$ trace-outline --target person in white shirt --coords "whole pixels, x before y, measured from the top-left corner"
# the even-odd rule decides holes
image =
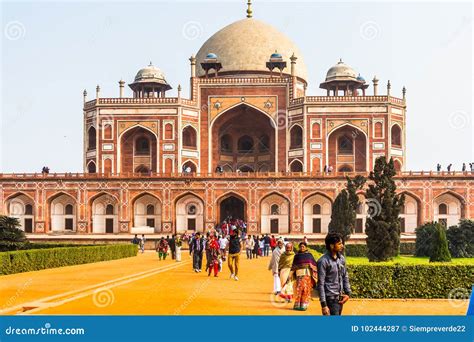
[[[252,259],[252,253],[255,246],[255,242],[252,236],[246,236],[245,243],[245,247],[247,258],[248,259]]]
[[[145,249],[145,245],[146,239],[144,235],[142,233],[142,237],[140,239],[139,244],[142,255],[143,254]]]
[[[275,295],[278,295],[281,291],[281,283],[279,275],[279,262],[281,254],[284,250],[284,245],[282,240],[278,240],[277,245],[277,247],[273,250],[271,259],[268,268],[268,270],[272,271],[272,273],[274,280],[273,290]]]
[[[264,240],[262,235],[261,239],[259,239],[259,249],[261,254],[259,255],[263,256],[264,244]]]
[[[228,242],[227,238],[220,236],[218,241],[221,255],[222,256],[222,260],[225,261],[226,259],[226,249]]]

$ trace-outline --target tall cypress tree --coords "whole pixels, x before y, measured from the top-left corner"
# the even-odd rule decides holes
[[[397,195],[395,183],[393,179],[396,173],[392,158],[387,164],[386,158],[384,156],[376,159],[374,169],[369,176],[370,183],[366,191],[366,198],[369,211],[366,223],[366,228],[368,257],[370,261],[387,261],[398,255],[400,240],[400,222],[399,217],[400,211],[404,204],[405,199],[404,195]]]
[[[337,196],[332,207],[331,220],[328,228],[330,232],[339,232],[345,241],[349,240],[350,236],[354,229],[356,220],[356,210],[359,204],[359,200],[357,194],[357,190],[361,189],[365,183],[365,178],[361,176],[356,176],[354,180],[351,180],[348,176],[347,179],[346,189],[343,189]]]
[[[448,248],[448,241],[446,235],[446,229],[441,224],[437,223],[435,225],[435,230],[433,234],[431,251],[430,256],[430,262],[447,262],[451,261],[451,255]]]

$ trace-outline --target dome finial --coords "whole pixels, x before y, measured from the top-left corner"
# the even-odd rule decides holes
[[[248,7],[246,13],[247,11],[247,18],[252,18],[252,12],[253,14],[251,6],[252,5],[251,0],[248,0],[247,5]]]

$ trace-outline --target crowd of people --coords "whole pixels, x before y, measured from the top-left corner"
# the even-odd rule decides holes
[[[326,253],[316,261],[313,255],[309,250],[306,236],[297,246],[281,237],[277,238],[273,235],[266,234],[261,236],[247,235],[247,225],[243,220],[228,218],[211,231],[204,234],[197,232],[191,234],[175,235],[160,238],[156,246],[159,260],[165,260],[170,250],[172,260],[181,261],[181,247],[184,240],[188,243],[190,256],[192,257],[192,268],[195,273],[201,273],[205,255],[205,272],[210,276],[218,277],[223,268],[223,264],[226,260],[231,279],[239,281],[240,254],[245,248],[247,259],[256,259],[260,257],[270,257],[268,268],[272,273],[273,279],[273,294],[288,303],[294,301],[293,309],[303,311],[307,310],[311,300],[314,288],[318,291],[323,315],[341,315],[343,306],[349,299],[351,291],[344,256],[342,252],[344,247],[341,235],[337,233],[330,233],[325,237]],[[138,245],[143,254],[146,240],[144,234],[140,239],[136,234],[132,242]]]

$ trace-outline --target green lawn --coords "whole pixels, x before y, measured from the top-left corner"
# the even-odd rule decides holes
[[[428,257],[403,256],[398,256],[391,261],[383,264],[393,264],[397,263],[402,264],[430,264]],[[350,264],[380,264],[378,263],[370,263],[367,258],[363,257],[346,257],[347,263]],[[448,263],[442,263],[445,264],[455,264],[474,265],[474,258],[452,258],[452,261]]]

